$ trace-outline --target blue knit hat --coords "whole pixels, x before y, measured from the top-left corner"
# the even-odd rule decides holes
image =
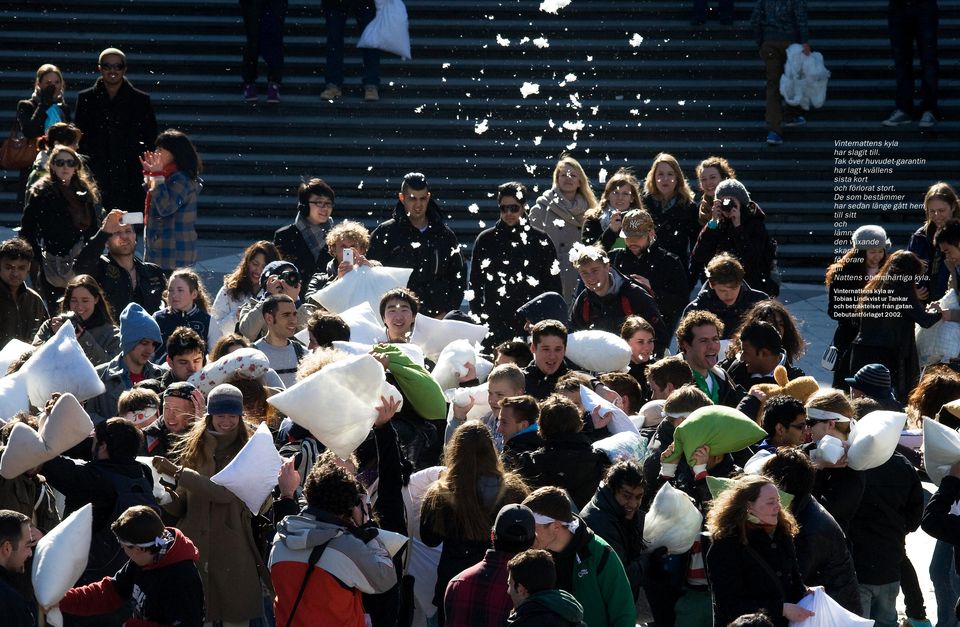
[[[244,409],[242,392],[236,387],[230,384],[220,384],[213,388],[210,392],[207,399],[207,414],[212,416],[220,414],[243,415]]]
[[[129,354],[141,340],[148,339],[153,341],[158,345],[162,344],[162,334],[156,321],[138,303],[132,302],[120,314],[120,333],[122,355]]]

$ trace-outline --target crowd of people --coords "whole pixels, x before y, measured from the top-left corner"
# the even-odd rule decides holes
[[[98,57],[101,76],[70,110],[60,69],[40,66],[33,96],[18,105],[18,121],[41,137],[36,162],[22,173],[23,214],[19,236],[0,243],[0,345],[11,358],[4,379],[21,371],[69,326],[104,391],[82,401],[95,430],[87,439],[0,483],[0,605],[14,625],[31,625],[57,605],[69,625],[542,625],[635,626],[784,625],[813,616],[802,601],[820,587],[846,611],[897,626],[896,596],[903,589],[911,626],[931,625],[904,538],[920,526],[939,540],[930,571],[937,595],[937,625],[955,625],[960,583],[951,558],[960,523],[950,506],[960,493],[960,456],[924,509],[923,464],[915,431],[869,469],[853,469],[847,457],[859,420],[869,425],[882,410],[900,413],[913,431],[928,417],[951,429],[960,428],[960,377],[947,351],[936,364],[920,361],[914,330],[960,319],[941,299],[956,286],[960,256],[960,201],[950,184],[934,183],[924,197],[925,219],[905,250],[894,251],[881,226],[867,225],[853,233],[850,250],[826,271],[831,316],[839,322],[832,348],[833,387],[822,386],[796,366],[807,347],[800,325],[782,302],[776,243],[767,231],[764,212],[727,159],[711,155],[696,166],[697,194],[675,156],[658,153],[643,178],[624,168],[605,181],[598,198],[582,165],[569,154],[558,159],[549,189],[535,198],[520,181],[497,186],[498,222],[478,235],[468,264],[424,173],[405,174],[392,218],[369,230],[361,222],[335,219],[336,192],[320,177],[301,181],[292,223],[248,247],[212,298],[197,271],[196,215],[203,163],[188,136],[173,129],[158,133],[149,98],[127,81],[125,53],[109,47]],[[382,397],[373,405],[369,433],[344,460],[329,435],[277,410],[269,399],[370,355],[399,398]],[[31,548],[63,519],[90,503],[93,534],[83,573],[58,604],[37,605],[28,575]],[[254,506],[214,479],[252,443],[263,423],[283,459],[269,498]],[[677,491],[703,523],[682,550],[670,550],[644,529],[670,491]],[[5,444],[16,428],[44,429],[66,396],[57,395],[8,417],[0,435]],[[450,379],[442,366],[455,338],[480,329],[480,341]],[[753,438],[730,448],[697,433],[740,429],[751,424]],[[378,292],[338,309],[326,297],[349,286]],[[612,346],[624,356],[618,368],[589,367]],[[319,390],[310,410],[322,424],[332,399]],[[248,12],[271,11],[282,27],[282,9],[251,1]],[[829,462],[822,450],[835,439],[843,454]],[[271,66],[269,95],[278,96],[279,66]],[[157,497],[152,469],[163,478],[166,493]]]

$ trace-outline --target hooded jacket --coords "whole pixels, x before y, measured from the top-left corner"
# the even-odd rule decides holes
[[[385,266],[409,268],[413,270],[407,286],[416,293],[421,302],[421,310],[426,315],[444,314],[461,306],[466,282],[466,274],[458,240],[454,232],[443,223],[439,207],[431,197],[426,211],[427,227],[423,232],[411,223],[402,202],[398,202],[394,210],[393,218],[382,223],[372,232],[367,258],[379,261]]]
[[[556,486],[567,490],[577,509],[583,508],[590,500],[610,464],[606,454],[593,449],[584,435],[579,432],[559,434],[545,440],[543,446],[535,451],[519,455],[517,471],[531,487]]]
[[[140,567],[130,560],[112,577],[69,590],[59,605],[63,613],[87,616],[110,613],[132,601],[133,616],[124,624],[128,627],[141,627],[175,625],[182,627],[202,627],[204,617],[204,602],[202,585],[197,566],[199,554],[192,542],[176,528],[167,528],[174,536],[173,544],[163,553],[156,564]]]
[[[521,223],[511,227],[499,219],[495,226],[480,233],[474,244],[470,274],[470,286],[474,293],[470,306],[471,311],[490,324],[495,342],[507,340],[523,331],[523,321],[517,314],[518,308],[532,298],[546,291],[559,292],[562,288],[556,251],[553,243],[544,231],[532,227],[524,218]]]
[[[327,543],[310,577],[290,626],[336,625],[346,627],[363,627],[365,623],[361,593],[376,594],[387,591],[397,583],[397,576],[392,559],[380,539],[374,536],[366,540],[359,535],[360,531],[328,513],[308,508],[299,515],[286,517],[278,525],[269,560],[270,575],[276,594],[274,605],[277,625],[288,625],[295,600],[307,572],[307,563],[314,548]]]
[[[532,594],[517,607],[508,619],[507,625],[521,627],[554,627],[581,626],[584,615],[583,608],[573,595],[564,590],[550,589]]]
[[[691,275],[695,277],[700,276],[708,262],[718,254],[726,252],[731,254],[739,260],[745,270],[745,281],[774,296],[779,295],[779,285],[772,280],[771,273],[776,255],[776,247],[765,226],[765,214],[755,202],[749,201],[746,210],[741,213],[741,225],[737,226],[725,219],[716,223],[711,220],[701,230],[691,255]]]
[[[724,325],[722,339],[729,339],[739,326],[745,314],[755,303],[768,298],[767,294],[758,290],[752,289],[745,280],[741,285],[741,289],[735,302],[731,305],[726,305],[710,287],[709,283],[705,283],[693,301],[689,303],[683,312],[682,317],[695,310],[706,310],[718,316]]]
[[[672,332],[678,322],[680,313],[689,301],[690,286],[687,280],[687,270],[676,256],[655,242],[637,256],[627,248],[610,251],[609,255],[611,267],[628,277],[635,274],[642,276],[650,282],[653,296],[656,302],[668,332]]]
[[[86,409],[95,423],[104,421],[116,415],[120,395],[125,391],[133,388],[129,371],[124,360],[124,355],[118,355],[109,361],[96,367],[97,375],[104,384],[105,392],[86,402]],[[144,379],[160,379],[164,373],[164,369],[154,363],[148,362],[144,365],[143,374]]]
[[[561,322],[565,325],[569,324],[568,308],[565,300],[558,292],[548,291],[537,295],[518,308],[518,315],[533,325],[544,320],[556,320]]]
[[[607,542],[621,560],[630,583],[635,598],[641,586],[642,569],[641,562],[641,554],[645,547],[643,540],[643,527],[645,512],[638,509],[632,520],[626,518],[623,508],[616,500],[613,490],[609,484],[602,484],[590,501],[582,510],[580,514],[583,519],[593,531]]]

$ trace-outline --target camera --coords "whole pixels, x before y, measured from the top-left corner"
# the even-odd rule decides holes
[[[721,211],[724,213],[728,213],[736,207],[736,203],[734,199],[729,197],[726,197],[721,200]]]
[[[289,286],[295,288],[300,284],[301,277],[298,271],[293,269],[286,269],[279,274],[278,278]]]

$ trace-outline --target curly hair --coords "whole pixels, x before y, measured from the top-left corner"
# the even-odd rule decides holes
[[[948,366],[940,363],[926,368],[920,380],[910,393],[908,397],[906,410],[911,426],[919,429],[922,425],[922,417],[935,418],[944,405],[960,397],[960,375]]]
[[[706,310],[693,310],[681,319],[675,334],[678,344],[685,342],[689,344],[693,341],[694,335],[693,329],[701,326],[712,325],[716,327],[718,334],[722,336],[724,329],[723,322],[714,314]]]
[[[361,254],[365,254],[369,247],[370,241],[370,234],[368,229],[362,224],[358,222],[350,220],[344,220],[330,229],[326,236],[325,242],[328,248],[332,250],[336,245],[343,241],[348,239],[353,241]]]
[[[765,299],[754,304],[744,315],[740,325],[732,337],[727,353],[727,357],[735,357],[740,350],[740,335],[745,327],[757,321],[768,322],[775,326],[781,336],[782,348],[785,352],[789,362],[794,363],[800,359],[806,350],[806,343],[799,330],[799,323],[789,310],[781,303],[774,299]]]
[[[763,488],[768,485],[777,487],[768,477],[754,475],[744,475],[712,501],[707,516],[707,529],[714,540],[730,537],[738,537],[743,545],[747,544],[746,528],[748,504],[757,501]],[[796,521],[786,508],[781,507],[778,516],[778,527],[792,537],[797,536],[798,528]]]
[[[364,491],[358,480],[344,468],[333,463],[316,463],[307,476],[303,490],[303,494],[309,506],[345,519],[349,520],[352,509],[361,503],[361,496]]]
[[[167,282],[167,288],[163,293],[164,300],[168,302],[168,297],[169,287],[175,279],[183,280],[191,291],[196,291],[197,295],[194,300],[194,305],[203,312],[210,312],[210,300],[202,281],[199,276],[194,270],[187,268],[181,268],[175,270],[170,276]]]

